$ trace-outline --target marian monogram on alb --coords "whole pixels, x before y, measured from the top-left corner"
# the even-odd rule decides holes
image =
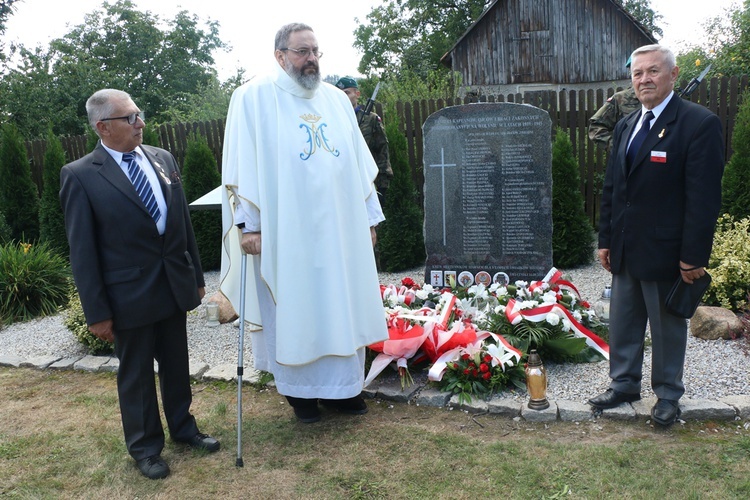
[[[325,134],[326,123],[318,123],[322,117],[314,114],[304,114],[300,116],[304,122],[299,125],[299,128],[304,130],[306,134],[306,149],[299,155],[302,160],[308,159],[319,150],[322,150],[330,153],[336,157],[340,156],[340,151],[330,144],[328,139]]]

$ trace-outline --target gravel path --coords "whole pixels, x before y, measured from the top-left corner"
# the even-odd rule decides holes
[[[740,341],[704,341],[690,336],[688,340],[687,357],[684,376],[687,397],[714,400],[727,396],[750,395],[750,359],[743,350]],[[63,324],[63,314],[5,326],[0,331],[0,356],[18,356],[25,359],[46,355],[70,357],[87,353]],[[549,382],[548,395],[550,399],[582,402],[608,388],[608,361],[588,364],[562,364],[546,363]],[[188,314],[189,346],[192,360],[214,366],[237,363],[237,328],[229,324],[213,327],[206,327],[204,304]],[[576,285],[584,299],[592,303],[598,299],[605,285],[610,283],[610,275],[595,262],[588,266],[566,271],[566,277]],[[399,273],[380,273],[380,283],[399,283],[403,277],[411,277],[419,283],[424,280],[424,269],[421,267]],[[643,397],[654,396],[647,381],[650,377],[651,352],[647,346],[645,357]],[[207,298],[218,290],[218,272],[206,273]],[[245,360],[252,362],[251,348],[247,334]]]

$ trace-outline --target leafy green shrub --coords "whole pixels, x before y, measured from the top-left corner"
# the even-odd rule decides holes
[[[71,286],[71,274],[66,259],[50,249],[46,243],[36,244],[10,242],[0,247],[0,318],[7,322],[22,321],[55,313],[66,304]]]
[[[221,185],[221,175],[218,170],[216,160],[208,145],[207,140],[202,135],[193,134],[188,140],[184,163],[182,171],[186,197],[188,202],[192,202]],[[221,261],[221,251],[222,215],[220,210],[201,210],[191,212],[191,218],[203,270],[210,270],[219,268]]]
[[[553,227],[552,244],[554,265],[560,268],[568,268],[590,263],[593,257],[594,232],[585,211],[584,200],[579,185],[580,181],[579,168],[573,152],[572,144],[568,135],[558,127],[552,147],[553,206],[552,211]]]
[[[65,326],[71,331],[76,338],[87,350],[91,355],[100,355],[111,354],[114,350],[114,344],[98,338],[89,330],[77,290],[73,290],[70,295],[69,300],[69,305],[65,315],[64,322]]]
[[[51,248],[67,258],[69,254],[69,248],[65,229],[63,211],[59,200],[60,178],[60,170],[66,162],[65,153],[59,138],[50,131],[47,137],[47,147],[44,155],[43,188],[39,212],[40,240],[49,243]]]
[[[747,217],[736,221],[732,216],[725,214],[719,220],[714,238],[712,253],[709,262],[708,269],[713,279],[704,297],[704,304],[718,306],[730,309],[736,312],[741,310],[747,306],[748,294],[750,290],[750,218]]]
[[[722,212],[730,215],[739,220],[744,217],[750,216],[750,92],[745,92],[742,104],[736,117],[732,139],[733,154],[729,162],[726,166],[722,181]]]
[[[0,245],[3,245],[11,241],[11,227],[7,224],[6,219],[4,214],[0,209]]]
[[[0,205],[6,217],[6,221],[11,228],[11,238],[17,241],[35,242],[39,235],[39,194],[32,178],[24,141],[15,125],[7,122],[2,128],[2,139],[0,143]]]
[[[425,255],[423,228],[423,213],[417,202],[417,192],[411,176],[411,170],[408,163],[406,138],[398,129],[398,123],[393,120],[386,124],[386,133],[389,143],[389,150],[394,176],[389,185],[383,208],[387,220],[378,227],[378,244],[382,269],[390,272],[408,269],[424,263]],[[397,116],[394,112],[391,116]]]

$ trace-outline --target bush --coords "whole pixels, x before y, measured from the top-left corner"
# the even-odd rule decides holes
[[[552,214],[553,224],[552,246],[554,266],[561,268],[568,268],[590,263],[593,257],[594,232],[585,211],[583,195],[580,190],[579,168],[573,152],[572,144],[568,136],[563,130],[558,127],[552,147],[552,172],[553,188],[552,192],[553,202]]]
[[[736,117],[732,140],[732,147],[734,151],[730,161],[726,166],[722,181],[722,212],[730,215],[737,220],[750,216],[750,92],[745,92],[743,102]]]
[[[66,304],[71,286],[71,275],[66,259],[50,249],[46,243],[35,244],[10,242],[0,247],[0,317],[5,322],[24,321],[40,316],[53,314]]]
[[[2,141],[0,141],[0,207],[3,211],[7,222],[11,229],[11,239],[18,241],[35,242],[39,235],[39,194],[35,185],[32,180],[30,168],[24,142],[15,125],[9,123],[2,126]]]
[[[747,217],[737,221],[731,216],[726,214],[719,218],[713,244],[712,254],[709,261],[708,270],[713,279],[704,297],[704,303],[708,305],[719,306],[738,312],[747,307],[747,298],[750,291],[750,218]]]
[[[0,209],[0,245],[3,245],[11,241],[11,227],[7,224],[6,219],[4,214]]]
[[[184,163],[182,171],[186,197],[188,202],[192,202],[221,185],[221,175],[218,170],[216,160],[204,137],[194,133],[188,140]],[[221,264],[221,256],[222,216],[220,210],[200,210],[191,213],[191,219],[197,243],[202,266],[204,270],[218,269]]]
[[[62,209],[59,198],[60,180],[60,170],[66,162],[63,148],[59,139],[50,131],[47,138],[47,148],[44,155],[43,188],[39,213],[40,241],[48,243],[51,248],[67,258],[69,254],[69,248],[66,234]]]
[[[386,193],[383,210],[387,220],[378,227],[378,244],[381,269],[391,272],[412,268],[424,264],[425,256],[423,229],[423,213],[417,202],[417,193],[411,175],[411,170],[408,163],[406,138],[399,131],[397,122],[393,120],[386,124],[386,132],[389,143],[389,150],[394,176]]]
[[[69,298],[69,306],[66,312],[64,322],[65,326],[71,331],[76,338],[87,350],[91,355],[100,355],[111,354],[114,350],[114,344],[100,339],[89,330],[77,290],[73,290]]]

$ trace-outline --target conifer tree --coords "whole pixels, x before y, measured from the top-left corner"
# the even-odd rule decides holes
[[[0,143],[0,206],[11,229],[11,238],[16,241],[33,242],[39,238],[39,196],[38,191],[32,179],[30,167],[24,141],[15,125],[7,122],[2,128],[2,139]]]
[[[736,221],[750,216],[750,91],[746,91],[736,118],[732,138],[733,154],[725,169],[722,181],[722,212],[732,215]]]
[[[399,132],[397,121],[391,120],[386,125],[386,133],[388,138],[391,163],[394,174],[389,186],[383,208],[387,220],[378,227],[378,243],[381,268],[390,272],[403,270],[424,264],[425,254],[423,230],[423,213],[417,202],[417,193],[411,176],[411,172],[408,162],[406,137]]]
[[[59,200],[60,178],[60,171],[66,162],[65,152],[58,137],[50,130],[47,137],[47,144],[44,157],[43,174],[43,187],[39,213],[40,240],[48,243],[50,249],[56,251],[67,258],[69,254],[69,248],[65,230],[62,208]]]
[[[221,184],[221,176],[218,170],[216,160],[205,138],[199,134],[192,134],[188,141],[182,173],[186,196],[189,204],[214,189]],[[191,218],[203,270],[211,270],[219,268],[221,261],[221,239],[222,227],[221,210],[199,210],[191,212]]]
[[[593,249],[594,237],[592,226],[585,212],[584,199],[579,187],[580,179],[577,162],[574,155],[571,141],[567,134],[558,127],[552,149],[553,210],[553,233],[552,238],[553,262],[556,267],[563,268],[568,268],[590,263],[593,257]]]

